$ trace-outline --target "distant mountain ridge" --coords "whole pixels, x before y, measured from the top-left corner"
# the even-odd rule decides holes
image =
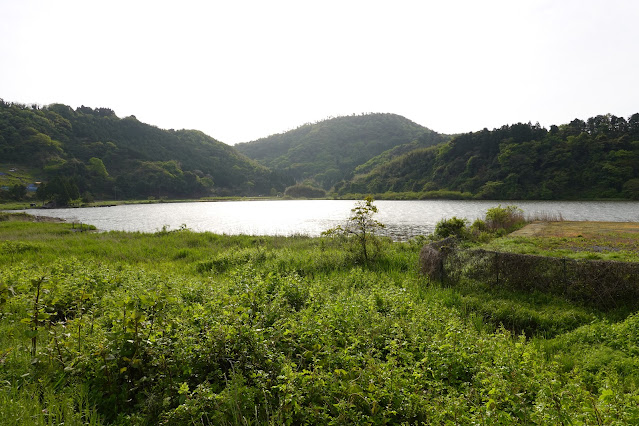
[[[0,100],[0,157],[3,162],[19,164],[36,169],[36,174],[47,180],[60,176],[75,181],[81,193],[87,192],[99,198],[194,197],[209,195],[266,195],[283,191],[290,183],[231,147],[197,130],[164,130],[137,120],[134,116],[119,118],[111,109],[82,107],[75,109],[59,103],[41,107],[9,103]]]
[[[405,145],[413,143],[415,147],[432,145],[443,142],[448,138],[396,114],[382,113],[336,117],[311,124],[306,124],[288,132],[273,135],[250,142],[237,144],[235,148],[245,155],[274,170],[285,174],[298,181],[308,180],[312,183],[327,190],[340,181],[351,177],[356,169],[381,154]],[[389,159],[394,155],[389,153]]]
[[[20,165],[34,181],[52,182],[51,191],[62,191],[97,199],[192,198],[213,195],[284,195],[308,197],[326,194],[344,198],[356,198],[370,194],[378,198],[430,198],[519,199],[639,199],[639,113],[626,118],[605,114],[548,128],[521,123],[452,136],[439,134],[396,114],[370,114],[339,117],[301,126],[294,130],[231,147],[197,130],[165,130],[140,122],[133,116],[120,118],[109,108],[70,107],[59,103],[41,107],[4,102],[0,98],[0,165],[8,170]],[[27,188],[0,188],[0,198],[19,197]]]

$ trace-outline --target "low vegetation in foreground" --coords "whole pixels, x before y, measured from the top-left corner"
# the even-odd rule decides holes
[[[639,423],[639,316],[635,313],[620,318],[543,294],[516,293],[466,286],[447,288],[420,275],[417,268],[421,242],[395,243],[382,240],[376,256],[365,259],[341,238],[223,236],[180,229],[152,234],[79,232],[69,224],[14,221],[9,215],[0,225],[0,418],[5,425],[92,424],[510,424],[635,424]]]

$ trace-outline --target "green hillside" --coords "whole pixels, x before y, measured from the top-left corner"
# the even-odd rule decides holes
[[[312,124],[307,124],[290,131],[235,146],[240,152],[270,168],[284,173],[298,181],[309,180],[318,186],[328,190],[336,183],[351,176],[356,168],[388,150],[420,140],[414,144],[435,144],[446,140],[445,136],[436,133],[405,118],[394,114],[366,114],[366,115],[338,117]]]
[[[55,104],[40,108],[1,101],[0,106],[0,157],[3,163],[30,169],[41,181],[64,179],[66,184],[76,184],[79,193],[89,193],[93,196],[103,198],[190,197],[209,195],[258,195],[284,190],[285,182],[269,170],[244,156],[231,147],[195,130],[164,130],[138,121],[134,116],[119,118],[111,109],[82,107],[75,110],[65,105]]]
[[[433,147],[416,149],[355,176],[352,180],[341,184],[335,189],[342,195],[360,193],[385,194],[412,192],[417,196],[427,197],[434,194],[456,192],[478,199],[589,199],[606,198],[639,199],[639,114],[634,114],[628,120],[610,115],[600,115],[584,121],[576,119],[568,124],[553,126],[548,130],[537,125],[523,124],[507,125],[491,131],[486,129],[457,136],[449,142]]]
[[[520,123],[458,135],[451,139],[395,114],[371,114],[333,118],[265,138],[231,147],[195,130],[164,130],[138,121],[134,116],[119,118],[111,109],[82,107],[74,109],[59,103],[40,108],[0,101],[0,199],[21,199],[32,182],[44,182],[36,198],[61,203],[77,198],[100,199],[192,198],[213,195],[267,195],[297,188],[324,194],[319,188],[331,190],[342,198],[374,193],[378,198],[410,198],[451,197],[486,199],[639,199],[639,112],[626,119],[608,114],[546,128],[536,125]]]

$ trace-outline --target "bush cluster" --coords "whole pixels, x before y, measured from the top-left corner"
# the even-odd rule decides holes
[[[309,185],[301,184],[297,184],[286,188],[284,195],[288,197],[295,198],[322,198],[326,197],[326,191],[323,189],[314,187]]]
[[[475,220],[470,226],[467,219],[454,217],[441,220],[437,223],[432,237],[436,240],[453,236],[465,240],[471,240],[482,241],[511,232],[523,226],[525,223],[522,210],[516,206],[510,205],[505,207],[499,206],[488,209],[484,220],[480,219]]]

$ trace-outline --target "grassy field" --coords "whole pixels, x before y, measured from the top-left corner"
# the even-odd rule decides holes
[[[361,263],[343,240],[325,238],[228,236],[177,230],[152,234],[79,232],[67,223],[31,222],[5,215],[0,218],[0,418],[5,425],[148,424],[180,425],[195,424],[635,424],[639,423],[639,314],[611,320],[606,314],[542,294],[511,293],[473,286],[446,288],[419,275],[416,264],[421,243],[383,243],[380,257]]]
[[[557,222],[537,222],[529,224],[505,237],[492,241],[484,247],[493,250],[558,257],[626,261],[639,262],[639,223],[611,222],[581,222],[559,221]]]
[[[0,187],[5,186],[10,187],[16,184],[25,185],[32,183],[39,180],[34,173],[39,169],[30,168],[4,163],[0,163]]]

